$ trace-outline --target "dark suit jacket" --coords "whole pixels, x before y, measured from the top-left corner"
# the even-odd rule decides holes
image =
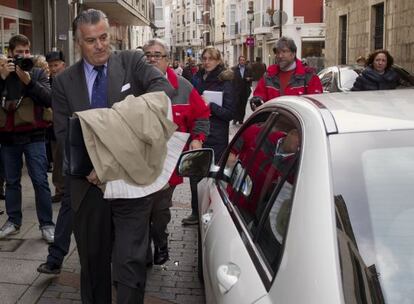
[[[108,83],[108,101],[110,106],[114,103],[122,100],[128,95],[138,96],[144,93],[156,91],[164,91],[170,98],[174,92],[167,80],[157,68],[147,64],[143,53],[139,51],[122,51],[112,53],[109,58],[107,67]],[[64,146],[66,136],[67,120],[74,112],[86,110],[90,109],[90,104],[82,59],[58,75],[54,81],[52,92],[52,102],[54,113],[54,127],[56,136],[59,142]],[[71,194],[72,208],[77,211],[81,203],[91,184],[84,178],[79,178],[71,177]]]
[[[239,96],[238,96],[240,100],[247,100],[251,92],[251,80],[252,76],[250,67],[246,65],[245,68],[243,78],[240,73],[240,68],[238,64],[237,66],[232,67],[232,69],[234,73],[234,80],[235,92],[237,92]],[[251,77],[249,81],[245,78]]]
[[[243,78],[240,73],[240,69],[239,65],[232,67],[234,74],[234,88],[236,104],[237,113],[236,114],[235,120],[239,121],[243,121],[245,114],[245,110],[248,98],[251,93],[251,70],[250,66],[245,66]],[[250,80],[247,80],[248,77],[250,77]]]

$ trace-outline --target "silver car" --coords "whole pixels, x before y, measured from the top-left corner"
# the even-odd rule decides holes
[[[207,303],[276,303],[289,304],[386,303],[397,304],[414,303],[414,89],[401,90],[339,93],[303,96],[284,96],[266,103],[255,112],[233,138],[221,160],[214,166],[211,150],[204,149],[183,153],[178,169],[184,176],[207,177],[199,183],[200,247],[200,269],[203,273]]]

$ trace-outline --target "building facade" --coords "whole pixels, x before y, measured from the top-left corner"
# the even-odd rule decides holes
[[[74,47],[71,23],[75,16],[82,10],[93,8],[99,9],[105,12],[108,17],[110,25],[111,45],[113,49],[128,49],[134,47],[132,36],[134,36],[132,26],[150,26],[150,5],[149,0],[109,0],[105,1],[93,0],[62,1],[56,0],[46,0],[42,1],[30,0],[0,0],[0,53],[7,54],[8,46],[8,42],[11,36],[19,33],[28,36],[32,43],[32,54],[44,54],[51,50],[62,50],[67,58],[68,64],[75,62],[79,57],[76,48]]]
[[[274,63],[273,45],[281,35],[288,36],[295,40],[298,50],[296,55],[300,58],[308,58],[312,65],[319,69],[323,67],[323,56],[325,35],[324,12],[323,0],[254,0],[219,0],[215,2],[216,8],[215,15],[218,22],[220,16],[224,16],[225,30],[225,56],[230,64],[236,64],[238,56],[243,55],[251,60],[259,56],[268,65]],[[216,33],[215,38],[217,42],[221,41],[220,22],[215,25]],[[252,11],[253,18],[249,17],[248,11]],[[249,38],[253,38],[253,47],[249,41]],[[221,6],[217,5],[220,1],[225,4]],[[224,13],[219,10],[224,7]]]
[[[172,47],[172,58],[184,62],[190,57],[192,57],[199,61],[202,48],[208,43],[210,28],[209,24],[210,12],[209,0],[172,0],[169,17],[171,26],[170,29],[170,39]]]
[[[414,71],[414,1],[410,0],[369,0],[365,1],[353,0],[326,0],[326,22],[327,26],[326,37],[326,47],[325,56],[327,65],[344,64],[353,64],[358,56],[366,56],[371,52],[377,49],[387,49],[394,58],[395,63],[404,67],[409,71]]]

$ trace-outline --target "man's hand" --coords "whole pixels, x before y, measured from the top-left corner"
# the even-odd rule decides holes
[[[202,148],[202,142],[199,140],[195,140],[197,139],[193,140],[192,140],[189,145],[189,149],[191,150],[198,149]]]
[[[95,170],[93,169],[89,175],[85,177],[87,178],[86,179],[92,184],[96,185],[100,185],[101,183],[97,175]]]
[[[0,75],[3,80],[7,78],[9,75],[11,71],[12,73],[15,69],[15,66],[13,62],[5,60],[2,60],[1,64],[0,65]]]
[[[30,83],[31,79],[30,75],[27,71],[23,71],[19,66],[16,66],[16,73],[22,82],[26,85],[28,85]]]

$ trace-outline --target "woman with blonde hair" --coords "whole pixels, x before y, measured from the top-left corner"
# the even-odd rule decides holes
[[[233,72],[230,70],[226,70],[219,50],[213,47],[208,47],[203,50],[201,57],[202,63],[202,68],[194,75],[193,80],[194,86],[201,96],[207,95],[206,91],[213,91],[223,93],[215,95],[221,96],[221,105],[211,102],[209,104],[211,114],[210,119],[210,132],[203,146],[204,147],[213,149],[216,163],[220,159],[222,154],[228,145],[229,137],[229,122],[235,118],[236,114],[236,106],[234,98],[235,93],[233,89]],[[192,198],[191,202],[192,210],[192,214],[188,217],[181,222],[186,225],[194,224],[198,224],[198,211],[197,188],[198,179],[191,179],[190,181]]]

